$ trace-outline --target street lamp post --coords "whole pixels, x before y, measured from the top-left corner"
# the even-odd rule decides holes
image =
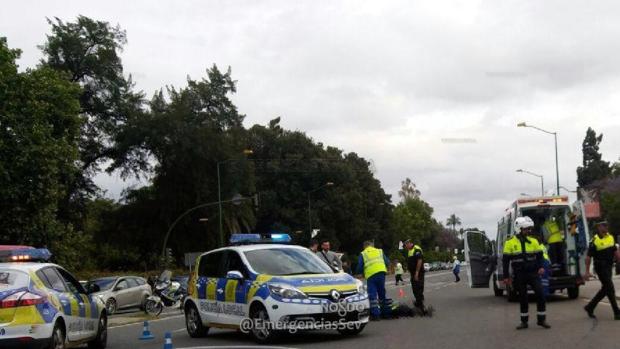
[[[517,124],[518,127],[529,127],[554,136],[555,151],[556,173],[556,195],[560,195],[559,173],[558,158],[557,136],[557,132],[552,132],[539,128],[535,126],[526,124],[525,122],[522,122]]]
[[[541,195],[543,196],[545,195],[544,188],[544,180],[542,175],[527,171],[528,170],[518,169],[516,172],[529,174],[533,176],[539,177],[541,181]]]
[[[309,232],[311,235],[312,231],[311,208],[311,193],[315,192],[326,187],[332,186],[335,184],[332,182],[328,182],[323,185],[319,187],[307,192],[308,208],[308,216]]]
[[[221,161],[217,162],[217,172],[218,194],[218,200],[219,204],[218,205],[219,227],[219,236],[220,246],[224,245],[223,223],[222,210],[221,187],[220,165],[227,162],[236,161],[240,159],[228,159]],[[242,151],[244,155],[248,155],[253,154],[253,151],[250,149],[246,149]]]

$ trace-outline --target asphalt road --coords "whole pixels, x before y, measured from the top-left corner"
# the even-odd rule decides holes
[[[494,297],[490,289],[469,289],[464,273],[460,283],[454,283],[451,272],[438,272],[426,274],[426,292],[427,304],[434,307],[435,313],[432,318],[404,318],[370,323],[359,336],[346,338],[333,331],[310,332],[288,335],[272,345],[276,347],[299,348],[354,348],[358,349],[383,348],[430,348],[437,349],[460,348],[494,348],[620,348],[620,321],[614,321],[610,305],[603,302],[596,311],[599,320],[589,320],[582,308],[600,285],[597,281],[591,282],[581,289],[581,298],[573,301],[562,295],[553,296],[548,305],[548,320],[553,329],[545,330],[535,325],[535,302],[530,303],[531,328],[520,332],[514,329],[519,320],[518,303],[510,303],[504,298]],[[183,315],[173,315],[164,319],[152,321],[150,327],[156,339],[147,342],[138,340],[142,330],[142,324],[127,325],[109,329],[108,348],[163,348],[164,332],[172,331],[174,348],[236,348],[257,346],[250,337],[232,330],[211,330],[208,337],[199,339],[190,338],[186,333]],[[405,298],[399,298],[398,288],[391,279],[387,290],[393,299],[403,302],[411,302],[412,297],[410,285],[403,286]]]

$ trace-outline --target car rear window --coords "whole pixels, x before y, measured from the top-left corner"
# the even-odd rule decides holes
[[[11,289],[26,287],[29,285],[29,277],[27,273],[11,269],[4,268],[0,268],[0,292]]]

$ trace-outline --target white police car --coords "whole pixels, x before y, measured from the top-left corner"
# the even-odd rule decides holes
[[[45,249],[37,249],[26,246],[0,246],[0,348],[46,348],[63,349],[88,344],[89,348],[105,349],[107,338],[107,319],[104,305],[99,299],[88,294],[77,280],[63,268],[55,264],[36,262],[50,259],[51,254]]]
[[[334,329],[345,335],[354,335],[362,331],[369,318],[369,300],[364,283],[347,274],[335,272],[306,247],[278,244],[290,241],[290,236],[283,234],[272,234],[270,239],[265,239],[256,234],[238,234],[231,237],[232,246],[213,250],[198,257],[196,266],[188,284],[188,296],[184,302],[187,331],[191,337],[201,337],[206,335],[210,327],[240,329],[251,334],[258,343],[270,342],[279,332],[318,329]]]

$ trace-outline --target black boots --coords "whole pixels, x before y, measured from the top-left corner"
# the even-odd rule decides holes
[[[518,330],[527,329],[529,327],[527,322],[522,322],[515,328]]]
[[[550,329],[551,327],[545,320],[539,321],[541,320],[537,321],[537,325],[546,329]]]
[[[594,314],[593,309],[592,309],[586,305],[585,307],[584,305],[584,310],[585,310],[588,316],[589,317],[593,319],[596,319],[596,316]]]

